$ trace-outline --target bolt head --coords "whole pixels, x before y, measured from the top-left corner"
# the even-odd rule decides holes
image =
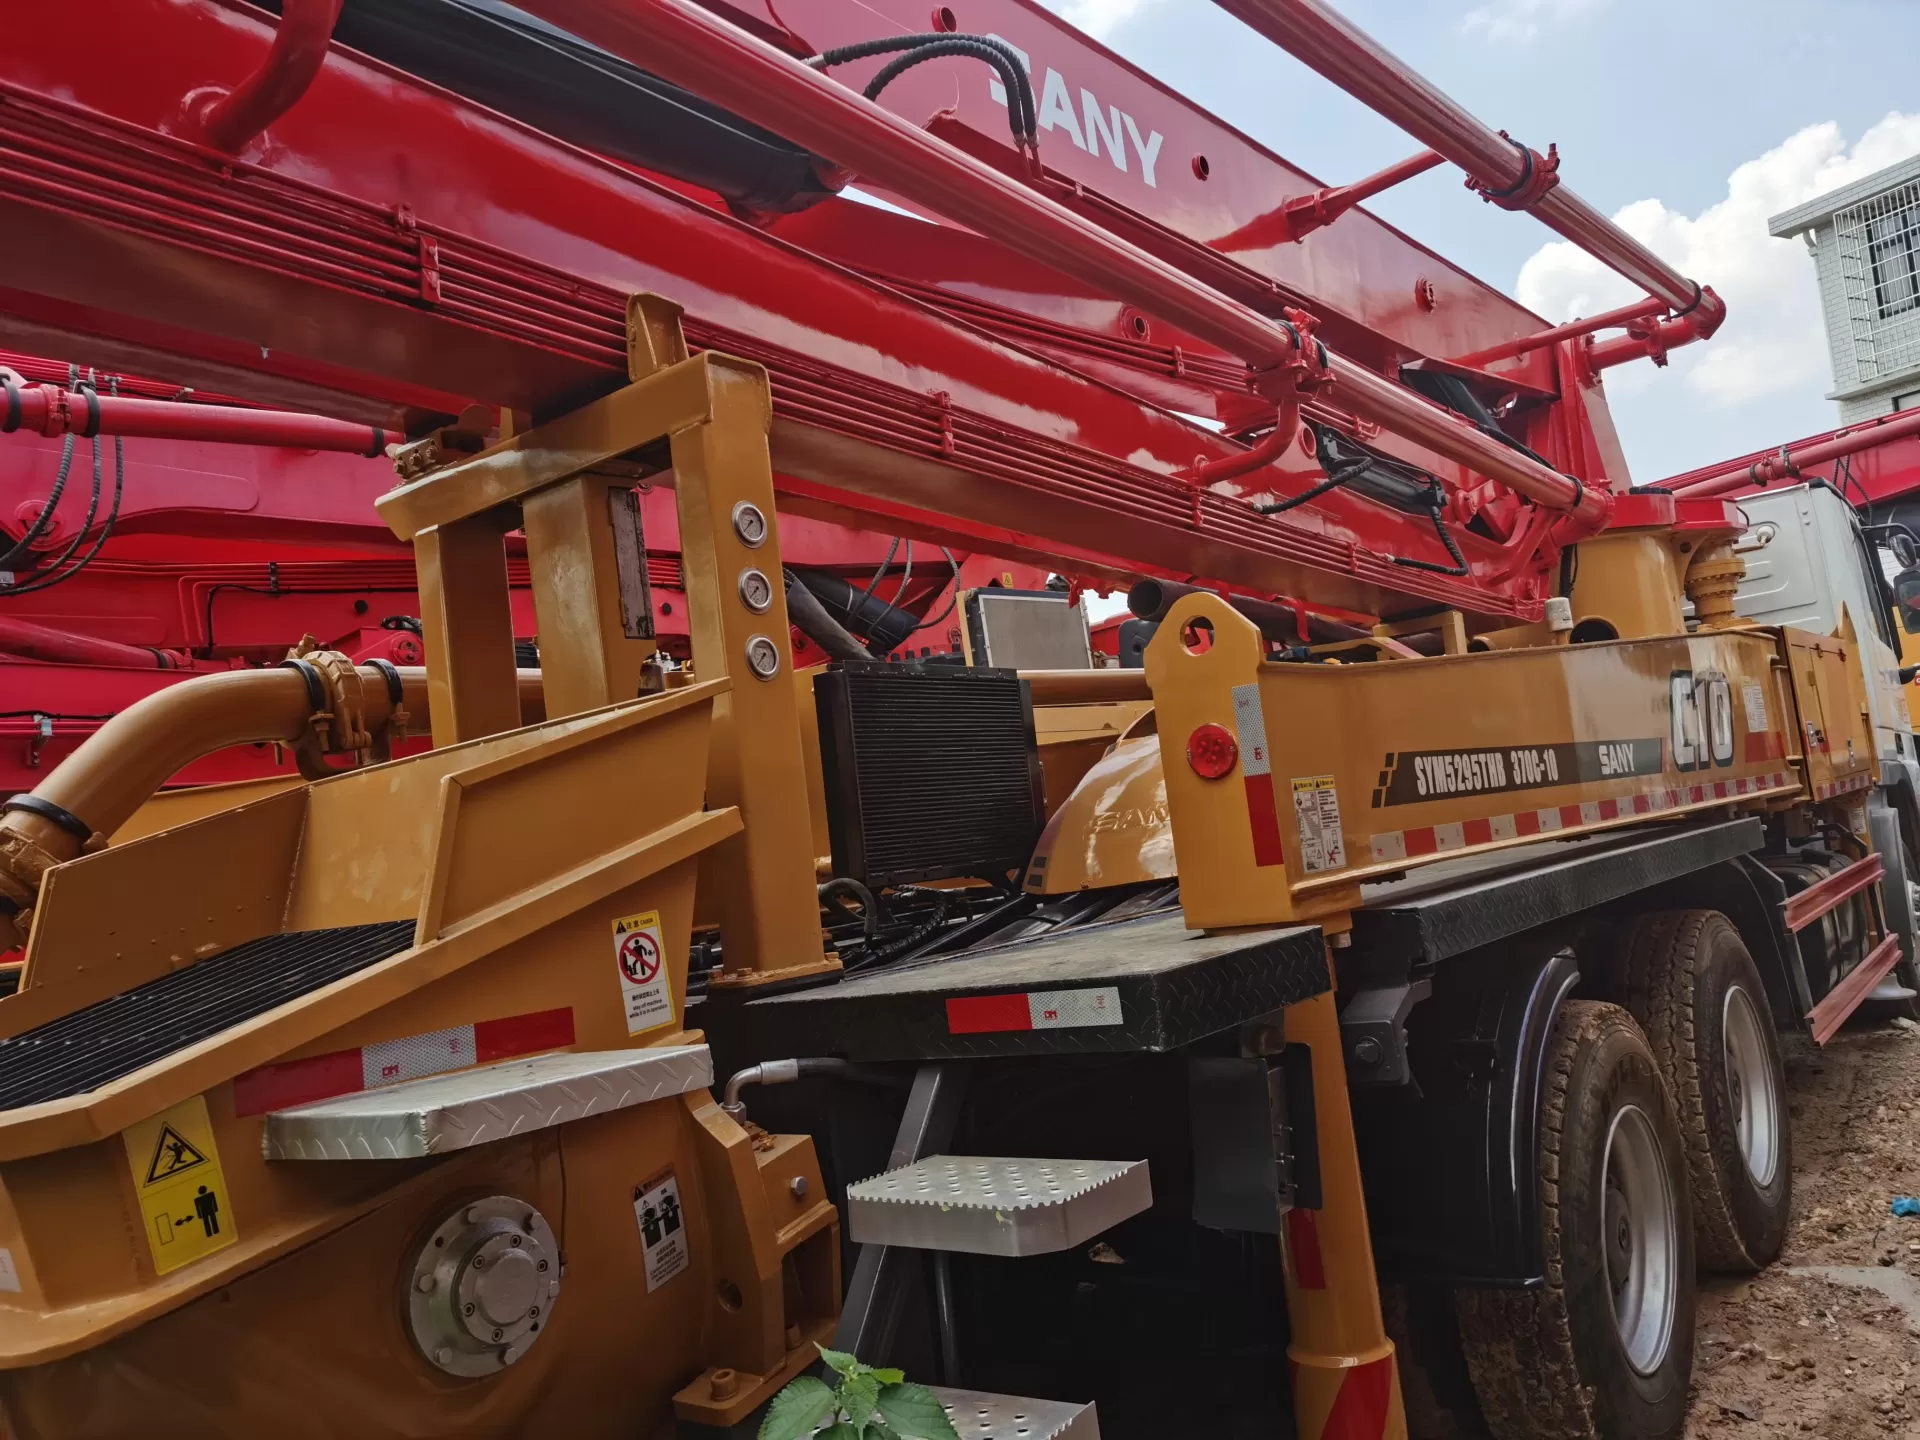
[[[806,1176],[794,1176],[791,1180],[789,1186],[790,1193],[795,1200],[802,1200],[808,1192],[808,1182]]]
[[[453,1352],[451,1348],[443,1346],[437,1350],[435,1357],[438,1363],[444,1366],[450,1364],[453,1359]]]
[[[467,1224],[477,1224],[482,1218],[479,1206],[471,1206],[465,1211],[464,1218]]]
[[[433,1274],[427,1273],[419,1276],[416,1282],[416,1288],[422,1293],[430,1293],[436,1286],[436,1279]]]
[[[1359,1063],[1370,1066],[1379,1064],[1384,1056],[1383,1048],[1377,1039],[1370,1037],[1364,1037],[1355,1042],[1352,1051],[1353,1056]]]

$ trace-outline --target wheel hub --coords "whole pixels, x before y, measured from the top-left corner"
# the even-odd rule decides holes
[[[1674,1184],[1651,1119],[1637,1106],[1624,1106],[1614,1117],[1607,1138],[1602,1223],[1603,1250],[1618,1332],[1630,1364],[1641,1374],[1651,1374],[1661,1366],[1670,1345],[1682,1277],[1678,1272],[1679,1240]]]
[[[1729,988],[1723,1006],[1722,1029],[1725,1070],[1737,1141],[1746,1170],[1757,1185],[1770,1185],[1778,1168],[1781,1131],[1780,1097],[1756,1002],[1743,987]]]

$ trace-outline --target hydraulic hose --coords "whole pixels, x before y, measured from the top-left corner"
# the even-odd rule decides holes
[[[794,569],[794,575],[840,624],[863,631],[868,637],[866,648],[882,656],[899,647],[921,624],[918,616],[839,576],[820,570]]]
[[[839,623],[795,572],[787,571],[786,594],[789,619],[803,634],[831,658],[836,660],[873,662],[877,657]]]

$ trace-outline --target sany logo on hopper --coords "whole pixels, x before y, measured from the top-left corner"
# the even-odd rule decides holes
[[[1116,106],[1104,107],[1089,89],[1079,89],[1080,110],[1077,114],[1066,82],[1057,70],[1048,67],[1038,85],[1037,124],[1042,131],[1064,131],[1076,147],[1097,157],[1104,152],[1121,173],[1130,173],[1128,143],[1139,162],[1142,178],[1148,187],[1157,189],[1156,168],[1164,137],[1156,130],[1143,137],[1135,119]],[[1008,103],[1006,91],[998,76],[990,72],[989,87],[992,98],[1003,107]],[[1031,76],[1034,69],[1027,53],[1003,39],[1019,56],[1023,66]]]

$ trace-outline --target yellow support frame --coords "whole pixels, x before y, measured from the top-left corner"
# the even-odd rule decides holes
[[[716,703],[707,803],[739,808],[746,830],[720,847],[702,870],[720,921],[726,972],[715,985],[744,988],[834,970],[821,939],[808,802],[768,445],[772,406],[764,368],[710,351],[690,358],[674,303],[644,294],[629,302],[629,385],[387,494],[377,507],[396,535],[420,545],[423,619],[434,682],[435,744],[467,740],[519,725],[501,537],[515,527],[525,531],[541,645],[547,716],[557,718],[634,698],[654,642],[623,623],[617,540],[609,502],[643,474],[676,490],[695,675],[734,682]],[[671,468],[659,470],[661,441]]]

